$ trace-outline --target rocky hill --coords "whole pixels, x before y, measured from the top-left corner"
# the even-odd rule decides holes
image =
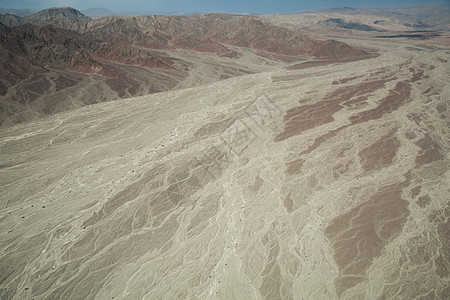
[[[117,93],[118,98],[136,96],[171,88],[175,86],[184,87],[213,79],[217,80],[243,74],[265,70],[264,66],[316,58],[339,59],[358,56],[366,56],[366,52],[339,42],[316,37],[301,31],[276,26],[258,17],[250,16],[215,14],[203,14],[187,16],[164,16],[154,15],[131,17],[116,16],[92,19],[72,8],[64,7],[48,9],[26,17],[19,17],[11,15],[2,15],[0,19],[7,24],[1,25],[2,37],[0,45],[4,51],[2,58],[3,70],[0,76],[3,94],[3,116],[0,121],[22,110],[22,106],[18,107],[18,103],[30,103],[42,96],[42,102],[51,97],[42,88],[42,80],[50,82],[49,87],[53,86],[53,78],[60,78],[43,74],[64,71],[66,78],[79,80],[79,74],[95,74],[108,78],[116,78],[114,82],[108,79],[97,79],[105,82],[102,89],[106,86]],[[144,77],[135,78],[136,70],[132,72],[125,71],[127,66],[137,66],[156,70],[171,84],[160,84],[165,80],[158,77],[157,87],[145,83]],[[61,95],[63,102],[76,96],[70,93]],[[186,82],[181,79],[196,71],[196,76],[189,76]],[[215,66],[214,60],[220,61],[220,67]],[[82,101],[88,105],[95,100]],[[248,64],[249,56],[255,62]],[[115,99],[114,95],[102,99]],[[50,104],[40,104],[39,109]],[[203,65],[201,73],[199,65]],[[62,105],[57,111],[64,109]],[[192,55],[197,56],[193,61]],[[17,119],[22,121],[28,118]]]
[[[262,50],[278,54],[295,55],[307,54],[314,55],[313,49],[321,45],[321,41],[317,41],[306,33],[290,30],[282,27],[274,26],[258,17],[250,16],[215,14],[208,14],[185,16],[165,16],[155,15],[131,17],[119,16],[109,17],[93,20],[74,9],[69,7],[47,9],[26,17],[19,17],[11,15],[4,15],[0,16],[0,22],[10,27],[30,23],[37,26],[52,25],[69,30],[73,30],[95,41],[108,42],[132,45],[136,44],[147,48],[158,49],[169,49],[180,48],[208,52],[230,52],[226,45]],[[345,56],[344,52],[335,55]]]
[[[91,19],[77,10],[69,7],[59,7],[57,8],[52,8],[40,11],[31,15],[23,17],[19,17],[8,15],[0,15],[0,22],[9,26],[17,26],[29,23],[37,26],[48,25],[48,24],[53,25],[67,29],[78,30],[82,28],[86,22],[87,22]]]
[[[30,61],[41,66],[48,66],[59,67],[71,70],[88,73],[96,73],[108,76],[112,76],[103,65],[92,58],[89,53],[90,42],[80,36],[78,33],[51,25],[45,25],[41,27],[29,24],[26,24],[2,31],[6,33],[1,43],[4,48],[20,56],[26,57]]]

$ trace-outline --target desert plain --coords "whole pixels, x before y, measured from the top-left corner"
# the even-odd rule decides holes
[[[342,37],[341,41],[363,48],[372,55],[356,60],[319,60],[287,63],[253,74],[243,75],[201,85],[134,98],[96,104],[0,129],[0,299],[448,299],[450,292],[450,206],[449,149],[450,49],[449,45],[433,45],[402,38],[392,39],[353,37]]]

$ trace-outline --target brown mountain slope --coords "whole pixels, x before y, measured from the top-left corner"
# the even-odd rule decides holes
[[[161,16],[109,17],[93,20],[70,8],[54,8],[19,19],[21,23],[28,21],[42,26],[27,24],[10,28],[0,25],[3,70],[0,74],[1,89],[0,124],[11,124],[24,121],[37,115],[52,113],[103,101],[143,95],[175,88],[184,88],[244,74],[266,71],[273,66],[315,57],[336,59],[365,55],[366,53],[340,42],[314,38],[306,34],[274,25],[257,17],[219,14],[208,14],[185,16]],[[27,116],[15,117],[23,111],[32,111]],[[97,74],[101,76],[85,76],[77,73]]]
[[[37,26],[40,26],[49,24],[68,29],[75,30],[80,30],[91,18],[87,17],[77,10],[70,7],[60,7],[56,8],[51,8],[43,10],[28,16],[20,17],[8,14],[4,15],[0,15],[0,22],[9,26],[16,26],[23,25],[27,23],[30,23]]]
[[[36,64],[58,67],[86,73],[96,73],[108,76],[114,75],[99,62],[94,60],[88,53],[88,48],[90,43],[83,39],[78,33],[49,25],[38,27],[30,24],[26,24],[21,26],[15,27],[7,31],[2,42],[3,47],[14,53],[25,57]]]
[[[201,14],[203,15],[179,16],[158,16],[118,17],[108,17],[88,22],[86,26],[81,32],[97,40],[108,41],[116,43],[135,44],[150,48],[163,49],[171,49],[176,48],[191,49],[199,51],[223,53],[229,51],[227,45],[250,48],[285,55],[314,55],[316,48],[321,47],[322,43],[307,35],[285,28],[273,25],[257,17],[249,16],[214,14]],[[346,57],[347,53],[341,51],[337,43],[336,53],[331,55]],[[355,51],[349,55],[356,55]],[[365,53],[359,51],[359,55]]]
[[[20,43],[15,39],[11,43],[17,49],[11,49],[9,46],[9,39],[12,30],[3,24],[0,23],[0,72],[0,89],[0,95],[5,95],[7,89],[8,83],[12,83],[22,79],[24,79],[31,75],[41,72],[48,72],[45,68],[34,63],[28,58],[20,53]]]
[[[49,24],[62,28],[76,31],[91,42],[90,48],[93,42],[99,42],[114,43],[114,46],[121,45],[140,46],[153,49],[171,49],[180,48],[207,52],[224,53],[231,51],[225,45],[243,47],[286,55],[314,55],[323,43],[307,35],[281,27],[275,26],[257,17],[247,16],[216,14],[211,14],[184,16],[149,16],[127,17],[109,17],[93,20],[72,8],[51,8],[20,19],[19,23],[31,23],[38,26]],[[332,57],[348,55],[339,44],[331,44],[336,46],[336,53],[330,53]],[[334,50],[327,45],[327,51],[321,51],[327,53]],[[352,56],[358,53],[350,51]],[[108,54],[112,51],[103,51]]]
[[[23,25],[21,24],[25,24],[22,22],[22,18],[18,16],[10,14],[0,14],[0,23],[1,23],[9,27],[13,27]]]

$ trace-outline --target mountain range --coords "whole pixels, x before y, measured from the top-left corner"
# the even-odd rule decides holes
[[[0,78],[0,126],[5,126],[94,103],[144,95],[152,93],[194,86],[244,74],[261,72],[276,67],[296,68],[319,64],[324,60],[336,60],[362,58],[376,55],[368,51],[324,36],[355,36],[390,37],[403,36],[442,43],[446,43],[446,37],[442,36],[450,24],[445,13],[449,6],[442,5],[419,6],[386,8],[340,8],[324,10],[319,12],[287,15],[278,14],[255,16],[216,14],[199,14],[184,16],[149,15],[143,16],[100,16],[114,13],[105,9],[94,9],[89,11],[90,17],[71,7],[52,8],[26,15],[20,16],[9,14],[0,14],[0,48],[2,52]]]
[[[307,29],[314,32],[319,32],[326,35],[341,35],[345,34],[350,35],[365,35],[369,32],[372,32],[372,36],[379,34],[379,32],[387,32],[422,31],[448,30],[450,25],[450,6],[443,4],[431,4],[429,5],[413,5],[382,7],[364,8],[356,8],[346,7],[320,10],[316,12],[307,12],[295,14],[269,14],[259,16],[275,25],[297,28]]]
[[[153,15],[132,17],[116,16],[93,19],[70,7],[48,9],[28,16],[0,15],[1,45],[3,50],[0,89],[2,112],[0,123],[9,124],[23,121],[48,112],[55,112],[95,102],[102,98],[113,99],[147,94],[149,91],[156,92],[180,86],[186,87],[185,79],[190,77],[190,69],[196,69],[198,65],[210,60],[229,61],[241,66],[230,72],[230,76],[260,71],[260,65],[246,72],[248,55],[265,60],[270,64],[314,58],[342,59],[347,57],[366,56],[366,52],[342,43],[318,37],[302,31],[276,26],[256,16],[209,14],[182,16],[169,16]],[[94,100],[82,100],[82,104],[72,104],[78,96],[60,91],[81,82],[87,88],[84,80],[80,80],[80,74],[98,74],[85,80],[99,81],[100,94],[115,91],[116,97],[98,97]],[[157,78],[159,88],[145,80],[136,78],[136,72],[127,72],[125,66],[137,66],[157,71],[167,79]],[[211,71],[197,73],[202,77],[221,79],[224,74],[210,76]],[[71,80],[63,80],[68,86],[57,85],[54,81],[62,76]],[[44,86],[61,86],[50,95]],[[58,93],[59,105],[55,105],[54,93]],[[201,58],[192,63],[193,53]],[[23,115],[35,106],[31,115]],[[69,101],[68,105],[60,104]],[[224,62],[224,66],[232,64]]]
[[[24,17],[30,15],[31,15],[37,12],[36,10],[28,9],[20,9],[8,8],[4,8],[0,7],[0,14],[10,14],[15,15],[20,17]]]

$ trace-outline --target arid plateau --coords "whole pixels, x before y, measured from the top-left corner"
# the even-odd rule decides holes
[[[273,63],[259,68],[254,56],[246,54],[228,68],[236,66],[234,77],[210,80],[190,77],[196,84],[179,83],[178,89],[138,97],[94,104],[0,128],[0,299],[449,299],[450,291],[450,153],[450,46],[444,44],[432,45],[409,39],[341,36],[335,39],[369,53],[355,58],[321,58]],[[246,58],[252,74],[244,74],[237,65],[245,65]],[[179,54],[186,61],[190,51]],[[220,58],[222,66],[226,67],[225,58]]]

